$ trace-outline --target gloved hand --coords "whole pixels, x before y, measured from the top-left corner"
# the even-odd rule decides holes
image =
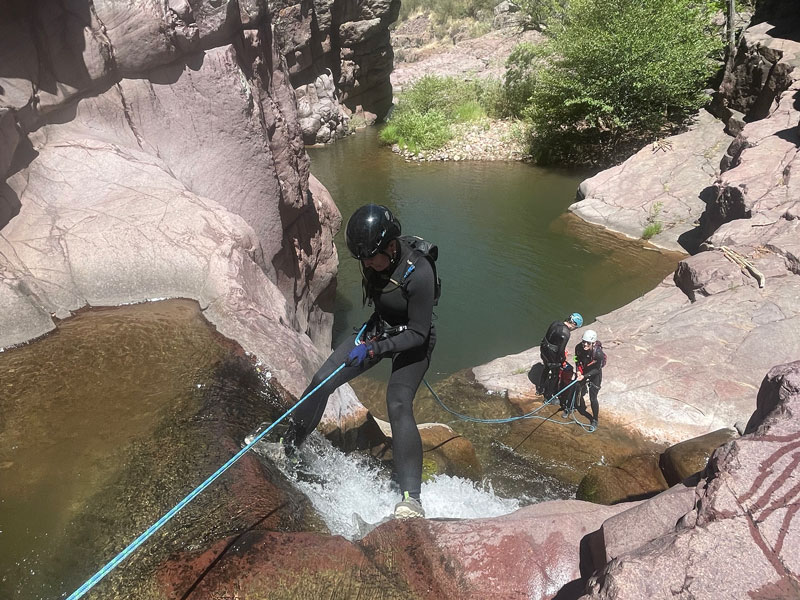
[[[348,366],[360,366],[364,361],[372,348],[372,344],[366,343],[361,343],[353,348],[348,355]]]

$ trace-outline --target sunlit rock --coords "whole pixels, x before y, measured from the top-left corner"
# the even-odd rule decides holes
[[[761,597],[794,598],[800,593],[800,564],[798,550],[800,535],[794,509],[796,486],[794,450],[800,431],[796,414],[800,405],[800,361],[775,367],[764,379],[759,394],[759,408],[748,427],[748,434],[726,444],[714,452],[709,467],[697,488],[694,500],[688,493],[681,493],[691,504],[680,501],[671,505],[668,521],[648,530],[652,535],[642,535],[642,518],[654,523],[645,511],[649,503],[660,502],[664,509],[663,494],[630,511],[622,513],[603,526],[604,531],[613,522],[615,530],[628,536],[629,543],[609,545],[611,538],[606,540],[606,554],[613,559],[589,584],[587,599],[658,598],[679,595],[701,599]],[[629,531],[638,531],[631,538]]]

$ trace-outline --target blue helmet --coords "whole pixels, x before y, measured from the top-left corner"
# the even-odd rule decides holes
[[[579,328],[583,325],[583,318],[581,314],[576,312],[574,313],[573,313],[569,316],[568,320],[575,324],[575,326]]]

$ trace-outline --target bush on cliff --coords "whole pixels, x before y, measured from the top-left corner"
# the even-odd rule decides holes
[[[549,39],[540,51],[521,50],[510,57],[508,64],[512,79],[506,78],[506,91],[515,101],[509,103],[518,115],[529,120],[533,126],[532,155],[540,162],[586,163],[601,162],[613,156],[618,145],[637,139],[648,139],[671,125],[679,124],[709,100],[702,90],[717,67],[723,41],[711,26],[713,5],[695,0],[570,0],[563,19],[548,30]],[[528,95],[526,102],[519,102],[520,92]]]
[[[440,77],[428,75],[423,77],[407,90],[400,94],[396,105],[380,135],[380,139],[387,144],[397,143],[400,147],[415,153],[434,150],[443,147],[452,137],[451,124],[481,120],[494,111],[494,106],[498,100],[497,84],[491,82],[465,81],[450,77]]]

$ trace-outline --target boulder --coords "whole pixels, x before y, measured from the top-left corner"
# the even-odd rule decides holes
[[[701,472],[706,466],[711,455],[717,448],[738,436],[736,429],[726,428],[670,446],[660,457],[659,465],[668,485],[676,485]]]
[[[661,223],[661,231],[648,240],[655,246],[678,251],[694,250],[696,242],[691,234],[705,208],[705,190],[714,183],[719,174],[719,164],[732,139],[724,132],[724,125],[706,111],[701,111],[698,119],[687,131],[646,146],[621,164],[603,171],[580,184],[577,201],[568,209],[588,222],[598,224],[633,238],[641,238],[646,227],[651,224]]]
[[[629,456],[619,463],[614,465],[592,465],[587,473],[580,482],[576,495],[576,499],[609,505],[638,500],[652,496],[666,490],[668,486],[659,467],[658,457],[653,455]]]
[[[775,2],[761,2],[752,24],[744,31],[734,61],[732,70],[726,73],[719,90],[721,103],[725,108],[742,113],[745,121],[758,121],[769,114],[777,97],[790,86],[797,76],[792,74],[798,55],[798,41],[792,39],[797,29],[797,16],[790,13],[789,3],[779,0]],[[768,11],[766,4],[784,4],[784,15],[778,15],[778,11]]]
[[[604,521],[600,531],[603,554],[602,562],[607,563],[649,542],[659,536],[671,533],[686,514],[693,510],[696,502],[696,493],[694,488],[679,484],[660,493],[647,501],[641,502]]]

